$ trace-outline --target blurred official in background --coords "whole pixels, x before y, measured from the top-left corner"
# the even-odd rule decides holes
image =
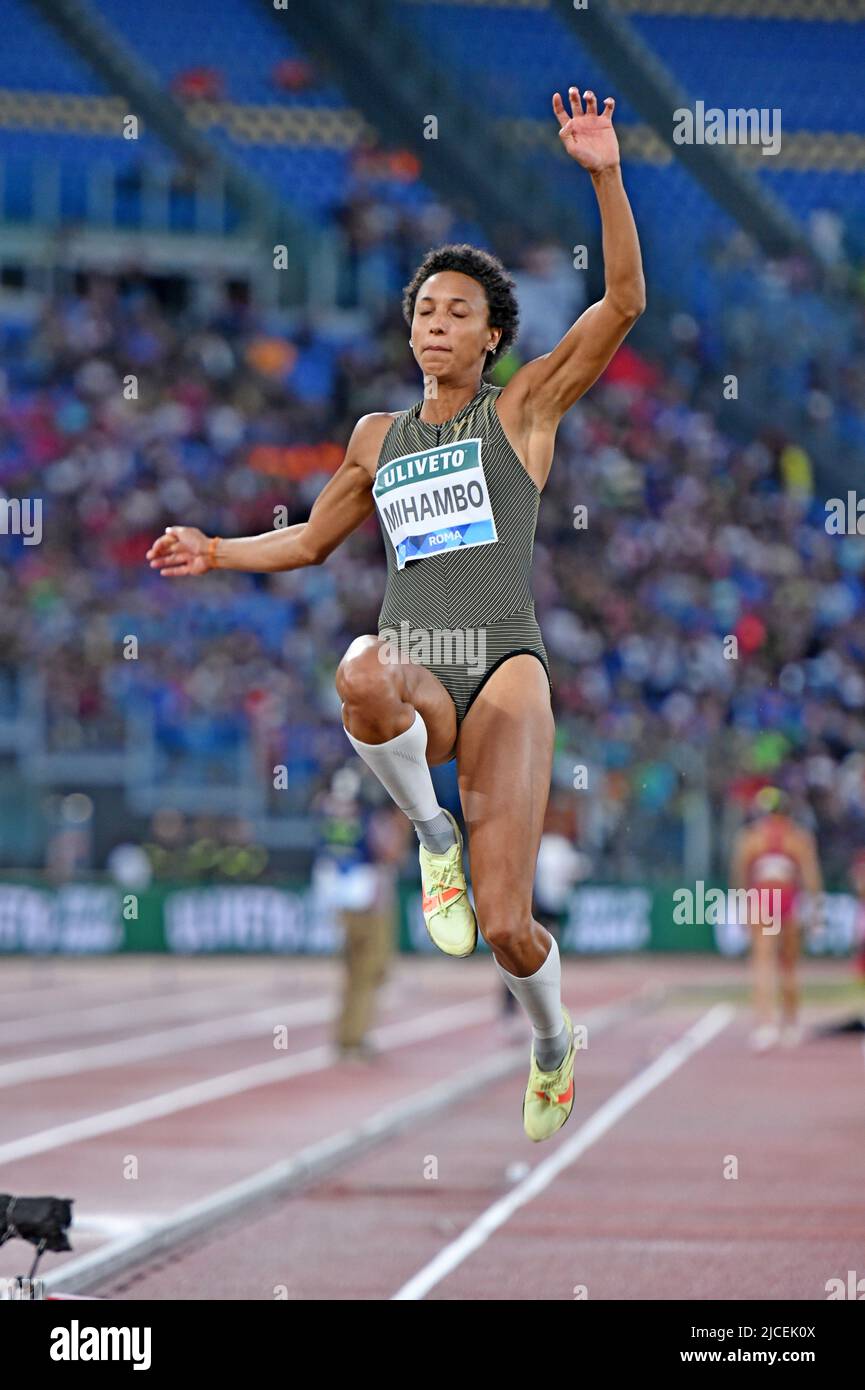
[[[396,807],[381,807],[370,814],[366,832],[366,877],[360,901],[346,906],[341,914],[345,933],[343,956],[345,966],[342,1006],[338,1027],[337,1044],[343,1058],[367,1060],[375,1055],[375,1049],[367,1035],[373,1021],[377,993],[385,981],[396,948],[399,928],[398,876],[412,838],[412,824]]]
[[[336,912],[345,934],[342,951],[344,968],[341,1004],[334,1042],[342,1059],[368,1061],[376,1054],[368,1035],[373,1023],[377,994],[387,977],[388,969],[398,943],[399,921],[398,877],[411,840],[411,824],[399,810],[389,804],[369,810],[359,801],[359,779],[355,768],[340,769],[322,803],[322,846],[313,869],[313,889],[320,909]]]

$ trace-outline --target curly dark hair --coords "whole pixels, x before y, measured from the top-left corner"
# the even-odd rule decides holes
[[[429,277],[442,271],[455,271],[465,274],[480,283],[485,292],[490,327],[503,329],[495,350],[487,354],[485,371],[505,355],[517,337],[519,314],[514,283],[501,261],[490,253],[466,243],[444,245],[428,252],[403,291],[402,308],[405,320],[411,327],[417,296],[420,288]]]

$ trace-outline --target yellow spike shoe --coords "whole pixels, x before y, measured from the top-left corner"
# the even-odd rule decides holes
[[[570,1044],[564,1059],[558,1068],[551,1072],[541,1071],[536,1063],[534,1045],[532,1046],[530,1074],[523,1104],[523,1121],[526,1134],[532,1141],[541,1141],[548,1138],[562,1127],[570,1115],[574,1105],[574,1083],[573,1079],[575,1060],[574,1031],[572,1021],[567,1011],[563,1006],[562,1013],[570,1033]]]
[[[467,887],[462,855],[463,841],[459,827],[451,812],[443,811],[455,830],[456,843],[443,854],[435,854],[420,846],[419,855],[422,879],[422,909],[428,933],[434,944],[442,951],[453,956],[464,957],[474,953],[477,941],[477,920],[468,898]]]

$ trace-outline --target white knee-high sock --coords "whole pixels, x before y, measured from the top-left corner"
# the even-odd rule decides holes
[[[546,959],[538,970],[528,977],[516,977],[504,969],[496,959],[496,966],[511,992],[522,1006],[531,1021],[536,1059],[541,1070],[553,1070],[560,1064],[569,1046],[570,1036],[562,1014],[561,989],[561,968],[559,948],[555,938],[550,936],[551,946]]]
[[[419,712],[415,710],[415,719],[408,729],[390,740],[377,744],[368,744],[357,739],[346,729],[346,735],[358,754],[386,789],[396,804],[413,823],[422,844],[433,853],[443,853],[456,842],[453,828],[438,802],[425,754],[428,738],[427,726]]]

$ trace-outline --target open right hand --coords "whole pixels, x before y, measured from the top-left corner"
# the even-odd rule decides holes
[[[210,540],[199,528],[183,526],[169,526],[157,539],[147,553],[151,568],[158,569],[161,574],[167,577],[201,576],[213,567],[208,557]]]

